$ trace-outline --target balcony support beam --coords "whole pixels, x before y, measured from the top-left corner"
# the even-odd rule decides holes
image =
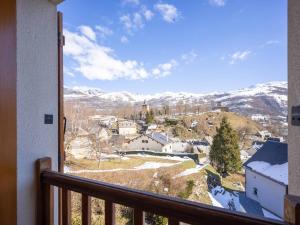
[[[287,195],[285,197],[284,207],[285,209],[285,220],[288,224],[293,225],[300,225],[300,197],[297,196]]]

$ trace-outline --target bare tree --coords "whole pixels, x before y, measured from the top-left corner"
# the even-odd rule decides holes
[[[100,167],[102,152],[100,141],[101,140],[94,135],[89,135],[90,147],[90,155],[94,156],[98,162],[98,168],[100,168]]]

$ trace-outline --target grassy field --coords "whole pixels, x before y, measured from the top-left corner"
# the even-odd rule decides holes
[[[200,171],[186,175],[178,177],[178,175],[187,170],[196,168],[197,166],[193,160],[187,160],[183,161],[177,160],[172,160],[164,158],[156,157],[131,156],[126,160],[115,159],[108,161],[100,162],[100,168],[98,168],[98,162],[86,159],[78,160],[72,159],[67,164],[71,170],[80,170],[85,169],[94,170],[96,169],[107,170],[119,168],[126,170],[103,172],[99,173],[85,172],[75,175],[110,183],[126,186],[131,188],[143,190],[175,197],[180,197],[185,196],[184,198],[189,200],[211,205],[212,204],[208,194],[209,189],[208,180],[209,175],[219,177],[218,173],[209,165],[204,166]],[[244,178],[242,174],[234,174],[222,179],[222,184],[225,188],[233,190],[242,190],[242,186],[244,182]],[[93,221],[93,225],[100,225],[104,224],[104,212],[103,201],[95,199],[92,200]],[[73,214],[73,224],[80,224],[80,212],[81,208],[80,203],[80,195],[72,193],[73,206],[72,210]],[[166,163],[170,163],[174,164],[168,167],[163,167],[155,169],[130,170],[128,173],[128,169],[133,169],[137,166],[140,166],[147,162]],[[124,216],[124,212],[127,212],[123,206],[117,206],[117,224],[126,224],[127,220]],[[194,185],[188,186],[189,183]]]
[[[69,167],[72,170],[83,170],[81,169],[90,170],[102,170],[123,169],[132,169],[138,166],[140,166],[147,162],[166,163],[173,163],[180,162],[180,161],[165,159],[167,158],[157,157],[153,157],[149,156],[145,157],[139,156],[127,156],[123,158],[114,158],[107,160],[99,162],[95,160],[83,159],[77,159],[73,158],[67,161],[66,161],[65,165]]]

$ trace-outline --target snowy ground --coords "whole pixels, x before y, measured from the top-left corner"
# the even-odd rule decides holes
[[[212,202],[214,206],[220,207],[228,209],[235,211],[241,211],[241,207],[240,205],[238,192],[233,191],[231,192],[226,191],[223,187],[219,186],[217,186],[211,190],[211,193],[209,193],[209,197],[210,197]]]
[[[207,167],[207,164],[202,164],[204,165],[196,165],[196,167],[194,168],[187,169],[184,171],[173,177],[173,179],[180,177],[187,176],[192,174],[197,173],[202,170],[206,165]]]
[[[278,220],[283,220],[270,212],[264,209],[262,209],[264,216],[267,218]]]
[[[178,161],[183,161],[181,162],[185,161],[192,160],[192,159],[186,156],[182,157],[176,156],[160,156],[141,154],[135,154],[137,155],[133,155],[131,156],[136,156],[144,158],[150,157],[151,158],[155,158],[164,159]]]
[[[163,167],[168,167],[179,164],[177,163],[166,163],[150,162],[145,162],[145,163],[141,165],[134,168],[134,170],[150,169],[157,169]],[[180,161],[179,163],[181,163]]]

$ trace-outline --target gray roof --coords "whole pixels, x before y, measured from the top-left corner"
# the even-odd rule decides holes
[[[148,135],[147,136],[152,139],[162,144],[163,145],[167,145],[165,144],[171,143],[170,137],[169,139],[168,136],[158,132],[154,132]]]
[[[244,163],[244,166],[246,166],[250,163],[256,161],[261,161],[269,163],[270,165],[283,164],[288,162],[288,147],[287,143],[278,142],[274,141],[268,141],[259,149],[258,149],[256,153],[248,160]]]

